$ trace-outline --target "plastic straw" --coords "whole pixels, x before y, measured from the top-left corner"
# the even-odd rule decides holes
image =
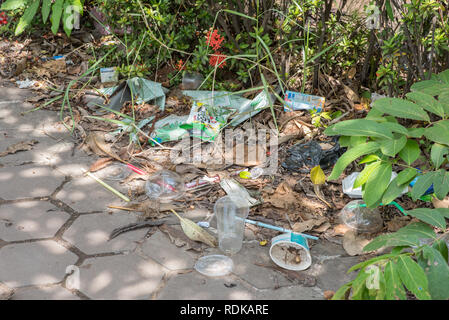
[[[386,205],[394,205],[399,211],[405,215],[407,215],[407,214],[403,208],[397,203],[397,202],[393,201]],[[366,207],[366,204],[365,203],[363,204],[357,205],[360,207]],[[385,205],[381,203],[380,203],[380,205]]]
[[[307,238],[315,240],[319,240],[319,238],[317,237],[301,233],[296,233],[291,230],[271,225],[257,221],[246,219],[245,218],[245,222],[251,224],[257,225],[258,226],[263,227],[274,230],[280,231],[286,233],[293,233],[301,235]]]
[[[84,173],[89,176],[95,180],[104,187],[127,202],[130,202],[130,199],[112,187],[95,176],[89,172]]]

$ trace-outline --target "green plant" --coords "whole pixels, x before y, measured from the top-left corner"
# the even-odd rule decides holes
[[[76,21],[78,14],[83,15],[83,8],[84,0],[33,0],[7,0],[1,5],[0,10],[17,12],[22,14],[16,26],[15,31],[16,36],[24,32],[31,25],[39,11],[39,8],[41,8],[42,23],[45,24],[49,19],[51,23],[51,31],[55,34],[57,33],[61,22],[67,35],[70,36]]]
[[[340,144],[349,148],[337,161],[328,179],[333,180],[337,179],[347,166],[360,157],[364,156],[359,165],[364,164],[364,168],[354,182],[354,187],[362,187],[364,200],[367,206],[372,208],[384,203],[389,203],[398,197],[414,178],[418,178],[411,191],[411,196],[414,201],[418,200],[433,184],[435,197],[441,200],[449,193],[449,174],[442,165],[448,161],[449,147],[449,69],[439,74],[433,75],[431,80],[420,81],[411,86],[411,92],[406,94],[407,99],[391,98],[383,98],[375,101],[372,109],[365,118],[343,121],[326,128],[325,133],[330,136],[341,135]],[[342,288],[338,296],[352,288],[353,298],[380,298],[405,297],[396,291],[402,282],[417,298],[442,297],[440,286],[444,286],[449,289],[449,270],[447,264],[447,248],[441,252],[443,261],[431,245],[420,246],[419,238],[431,238],[438,247],[442,246],[431,228],[423,224],[412,224],[395,233],[381,236],[372,241],[365,249],[369,251],[385,246],[405,246],[412,247],[412,252],[403,253],[403,247],[393,249],[392,254],[384,256],[382,260],[370,260],[385,268],[383,272],[385,277],[384,289],[378,289],[374,292],[369,292],[364,283],[368,276],[364,272],[369,263],[350,270],[361,269],[359,276],[352,282]],[[407,213],[447,233],[445,218],[449,218],[449,210],[418,208]],[[415,287],[407,275],[403,274],[403,268],[410,268],[416,272],[417,281],[420,286]],[[437,261],[439,265],[422,267],[420,262],[426,259]],[[393,169],[400,171],[396,178],[390,181]],[[395,294],[386,295],[385,290],[393,290]],[[396,282],[396,273],[399,273],[401,283]],[[449,298],[449,292],[443,290],[445,299]],[[419,269],[412,259],[418,259]],[[440,272],[447,270],[447,275]]]

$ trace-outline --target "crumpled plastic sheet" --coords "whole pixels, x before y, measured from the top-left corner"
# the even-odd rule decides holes
[[[318,142],[314,140],[305,143],[293,145],[287,152],[287,157],[281,165],[289,171],[298,171],[302,173],[308,173],[314,167],[320,165],[321,169],[326,169],[334,165],[338,159],[347,149],[341,147],[338,142],[338,137],[334,137],[331,141],[323,142],[321,143],[332,143],[333,147],[327,150],[323,150]]]

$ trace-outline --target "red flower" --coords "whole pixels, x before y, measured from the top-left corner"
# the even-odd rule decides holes
[[[177,64],[176,67],[178,71],[185,70],[186,68],[185,64],[182,59],[180,59]]]
[[[6,25],[8,23],[7,16],[5,12],[0,12],[0,25],[3,25],[1,24]]]
[[[225,38],[218,34],[218,30],[216,28],[213,32],[209,31],[207,33],[206,38],[208,42],[206,43],[211,47],[212,47],[214,51],[218,51],[220,49],[221,45]]]
[[[226,56],[217,51],[212,56],[211,54],[209,62],[211,66],[218,66],[218,68],[222,68],[226,65],[226,61],[224,61],[226,58]]]

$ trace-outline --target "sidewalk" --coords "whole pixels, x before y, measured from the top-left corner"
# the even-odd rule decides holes
[[[254,299],[284,300],[323,299],[323,291],[336,290],[355,275],[345,274],[351,266],[361,261],[359,257],[348,257],[342,246],[325,240],[311,241],[312,266],[304,272],[280,272],[268,256],[269,246],[260,246],[257,240],[246,239],[242,250],[233,257],[235,267],[232,276],[213,278],[204,276],[193,269],[196,260],[203,255],[220,253],[218,249],[203,247],[201,251],[189,250],[157,228],[143,229],[125,233],[110,241],[107,237],[113,229],[135,222],[138,218],[137,214],[107,208],[108,205],[125,205],[122,201],[90,178],[82,175],[97,158],[77,149],[69,133],[59,122],[59,116],[56,112],[41,110],[20,115],[34,107],[30,104],[23,102],[32,92],[15,88],[0,87],[0,153],[17,142],[37,140],[32,150],[20,152],[0,157],[0,300],[9,293],[13,293],[12,299],[219,299],[227,300]],[[197,211],[184,213],[193,220],[200,218],[208,212]],[[79,289],[71,289],[75,273],[79,275]],[[126,185],[111,184],[123,193],[127,193]],[[180,229],[179,224],[170,227]]]

